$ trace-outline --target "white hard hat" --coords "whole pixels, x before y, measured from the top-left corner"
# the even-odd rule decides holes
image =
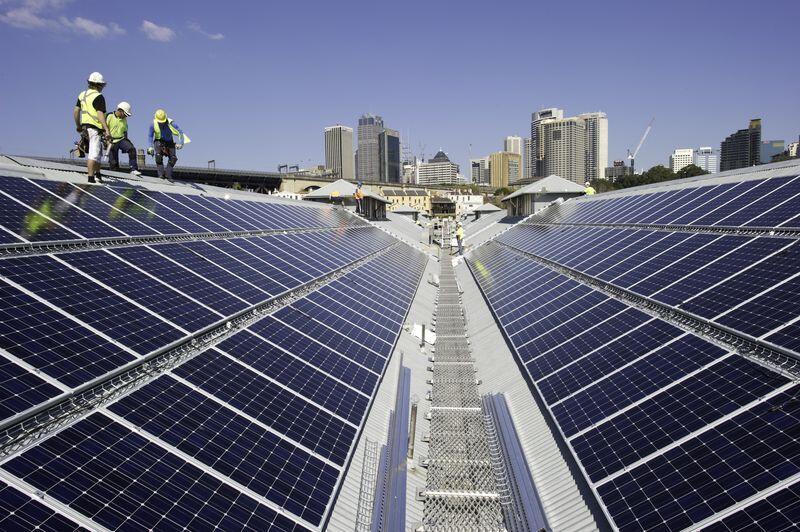
[[[91,83],[100,84],[105,85],[106,83],[101,73],[97,72],[92,72],[89,76],[87,81]]]
[[[133,115],[132,114],[131,106],[128,102],[122,101],[117,105],[117,109],[118,109],[122,110],[125,114],[125,115],[129,117]]]

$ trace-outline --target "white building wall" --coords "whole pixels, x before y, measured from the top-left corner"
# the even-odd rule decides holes
[[[677,172],[681,169],[693,163],[694,161],[694,150],[690,148],[685,149],[677,149],[670,155],[669,162],[670,168],[673,172]]]

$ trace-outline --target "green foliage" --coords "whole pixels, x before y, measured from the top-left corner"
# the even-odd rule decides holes
[[[644,185],[707,174],[708,173],[694,164],[690,164],[676,173],[661,165],[657,165],[640,174],[636,174],[619,177],[612,183],[602,179],[596,179],[592,181],[592,185],[598,193]]]
[[[495,196],[503,197],[509,194],[512,191],[508,188],[506,187],[502,187],[497,189],[496,189],[494,193]]]

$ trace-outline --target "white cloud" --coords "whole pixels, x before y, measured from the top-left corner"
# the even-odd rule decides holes
[[[24,0],[15,2],[2,2],[14,7],[0,14],[0,22],[17,28],[86,35],[97,39],[124,34],[125,30],[117,24],[113,22],[106,24],[82,17],[69,18],[64,16],[56,16],[58,11],[62,9],[70,0]]]
[[[194,22],[190,22],[186,25],[192,30],[206,37],[211,40],[221,40],[226,37],[221,33],[211,33],[204,31],[198,23]]]
[[[149,39],[161,42],[167,42],[172,40],[175,36],[175,32],[170,28],[163,26],[159,26],[152,22],[144,19],[140,28],[142,32],[144,32],[148,39]]]

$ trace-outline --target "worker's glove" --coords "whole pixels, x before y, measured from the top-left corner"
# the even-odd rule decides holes
[[[182,149],[183,145],[184,144],[176,144],[176,146],[175,146],[177,150],[178,150]]]
[[[80,125],[78,126],[76,126],[76,131],[80,133],[84,130],[83,129]]]
[[[147,150],[147,154],[151,156],[153,156],[155,152],[153,147],[148,147]]]

